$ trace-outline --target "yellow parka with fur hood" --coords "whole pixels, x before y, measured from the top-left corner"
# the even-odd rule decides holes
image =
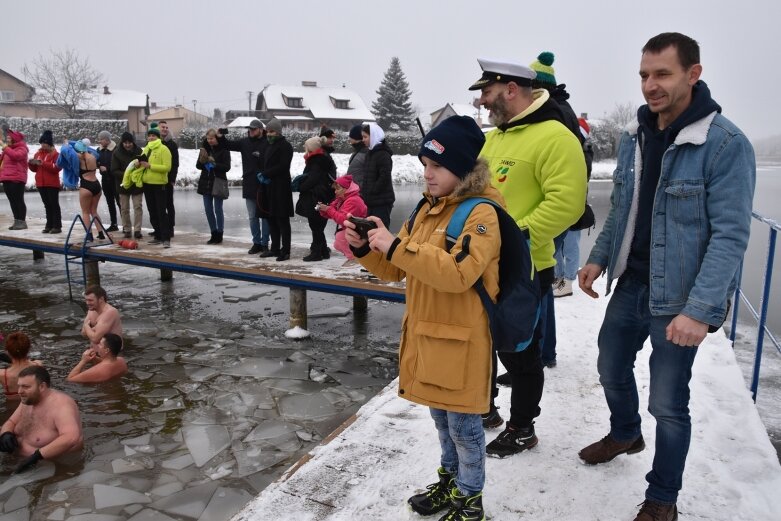
[[[459,202],[470,196],[486,197],[504,204],[501,194],[491,186],[487,163],[481,158],[473,169],[456,187],[452,194],[435,200],[429,193],[424,194],[427,200],[416,216],[412,230],[408,234],[406,222],[388,253],[371,252],[358,259],[362,265],[383,280],[398,281],[406,279],[406,311],[403,319],[399,358],[399,396],[423,405],[454,412],[480,414],[489,410],[492,350],[488,316],[473,285],[481,275],[488,294],[494,299],[498,293],[498,265],[501,237],[496,210],[489,204],[477,205],[466,220],[461,235],[449,253],[445,249],[445,230]],[[468,253],[463,250],[466,240]]]

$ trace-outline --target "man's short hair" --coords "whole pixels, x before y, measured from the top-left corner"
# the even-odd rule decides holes
[[[98,299],[102,298],[107,301],[107,293],[101,286],[95,285],[93,286],[89,286],[85,291],[85,296],[90,295],[95,295]]]
[[[167,124],[167,121],[165,120],[160,120],[159,119],[158,124]]]
[[[34,376],[37,383],[45,383],[47,387],[51,387],[51,380],[49,372],[44,367],[36,365],[32,365],[25,368],[20,371],[18,375],[18,378],[30,376]]]
[[[671,46],[676,48],[679,61],[684,69],[688,69],[692,66],[700,63],[700,53],[699,44],[693,39],[683,34],[675,32],[665,32],[657,35],[651,38],[642,49],[642,53],[649,52],[657,54]]]
[[[123,346],[123,342],[122,338],[118,335],[113,333],[108,333],[104,335],[103,339],[107,348],[108,348],[114,357],[118,356],[122,350]]]
[[[27,358],[31,345],[28,335],[20,331],[16,331],[8,335],[5,345],[5,348],[8,353],[13,359],[22,360]]]

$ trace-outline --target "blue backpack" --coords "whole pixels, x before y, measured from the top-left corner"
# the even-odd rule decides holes
[[[520,229],[512,217],[497,202],[481,197],[471,197],[459,203],[446,229],[446,251],[450,252],[461,233],[467,218],[476,205],[484,203],[492,205],[497,213],[501,237],[499,268],[499,293],[495,305],[488,294],[480,277],[473,286],[479,295],[488,315],[494,349],[499,352],[520,352],[526,349],[531,343],[540,314],[540,285],[530,252],[528,232]],[[407,229],[410,233],[417,213],[427,201],[424,197],[408,219]],[[463,243],[463,253],[468,254],[469,243],[466,239]]]

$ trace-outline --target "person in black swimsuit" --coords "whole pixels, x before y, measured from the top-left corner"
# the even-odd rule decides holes
[[[80,180],[79,199],[81,210],[82,218],[86,227],[90,226],[91,219],[94,217],[98,231],[98,239],[104,239],[103,227],[97,212],[98,204],[100,200],[102,192],[101,186],[96,176],[97,162],[96,157],[89,152],[86,145],[82,141],[77,141],[73,147],[79,153],[80,171]],[[92,240],[92,236],[91,229],[88,229],[87,240]]]

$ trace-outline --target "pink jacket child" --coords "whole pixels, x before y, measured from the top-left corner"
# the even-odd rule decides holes
[[[9,143],[2,143],[2,151],[0,157],[0,182],[5,182],[26,183],[28,179],[28,147],[25,141],[25,137],[22,133],[10,130],[8,132]]]
[[[337,178],[333,185],[336,196],[334,200],[326,206],[322,203],[318,203],[318,208],[322,216],[332,220],[337,223],[336,233],[333,246],[350,260],[354,257],[345,238],[345,234],[342,224],[347,218],[348,214],[358,217],[367,217],[367,207],[360,195],[360,188],[352,179],[352,175],[344,175]]]

